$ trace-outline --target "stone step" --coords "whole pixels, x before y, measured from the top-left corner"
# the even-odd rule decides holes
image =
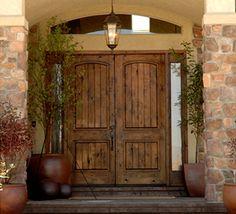
[[[76,198],[77,197],[79,199],[88,197],[91,198],[95,198],[93,199],[99,198],[103,199],[108,198],[118,199],[123,197],[127,198],[127,197],[131,198],[152,197],[180,197],[187,196],[187,194],[184,187],[149,187],[127,186],[105,187],[91,187],[77,186],[73,186],[72,189],[72,193],[73,191],[72,197]]]
[[[91,213],[102,214],[111,213],[116,214],[120,213],[125,214],[145,214],[164,213],[162,214],[171,213],[191,213],[226,214],[227,212],[223,204],[224,203],[209,203],[203,198],[178,197],[170,199],[148,199],[150,198],[142,199],[108,200],[79,200],[63,199],[43,201],[28,201],[27,205],[24,211],[25,214],[35,213],[40,214],[46,214],[52,213],[59,214],[70,214],[74,213],[87,214],[93,214]]]

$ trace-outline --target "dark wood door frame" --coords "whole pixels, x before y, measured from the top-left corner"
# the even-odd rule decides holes
[[[166,129],[169,130],[165,133],[166,145],[165,153],[166,159],[166,185],[182,185],[183,181],[182,179],[182,175],[181,171],[173,172],[171,169],[171,138],[171,124],[170,119],[171,121],[170,106],[170,87],[171,87],[169,83],[170,83],[170,62],[174,62],[174,60],[171,56],[169,52],[170,51],[117,51],[112,53],[115,57],[116,55],[131,54],[156,54],[160,53],[165,55],[165,77],[167,82],[165,83],[167,84],[166,91],[168,99],[166,99],[165,104],[167,108],[166,114],[166,118],[169,118],[166,122]],[[186,136],[182,136],[183,142],[183,162],[185,162],[187,158],[187,140],[186,131],[185,127],[183,132],[181,133],[185,135]],[[104,55],[111,54],[111,52],[109,51],[90,51],[88,52],[83,52],[82,55]],[[82,53],[78,53],[79,56]]]

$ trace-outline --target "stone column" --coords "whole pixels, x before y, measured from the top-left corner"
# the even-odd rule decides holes
[[[236,166],[231,163],[228,158],[225,143],[232,138],[236,138],[236,70],[236,16],[234,12],[235,5],[235,1],[230,0],[226,1],[212,0],[206,0],[206,13],[203,19],[203,32],[204,38],[203,42],[204,46],[204,77],[204,106],[205,128],[204,135],[206,151],[206,199],[209,201],[222,201],[223,196],[222,191],[224,182],[232,181],[234,177],[234,170],[236,170]]]
[[[10,99],[12,103],[16,107],[23,117],[25,117],[27,112],[27,46],[28,24],[25,19],[25,15],[24,10],[25,4],[24,0],[13,0],[11,1],[1,1],[0,14],[0,100]],[[18,171],[17,175],[14,180],[14,182],[24,182],[26,177],[25,168],[25,162],[22,162],[17,170]]]

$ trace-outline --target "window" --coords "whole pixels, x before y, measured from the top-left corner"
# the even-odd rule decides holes
[[[149,34],[180,34],[181,32],[181,27],[177,25],[167,22],[160,20],[142,16],[132,15],[127,15],[117,14],[119,17],[122,23],[122,28],[121,33],[124,34],[144,34],[142,33]],[[100,16],[92,16],[74,20],[67,22],[67,26],[70,28],[70,33],[73,34],[102,34],[104,33],[103,28],[103,22],[107,15],[102,15]]]
[[[181,130],[181,126],[180,128],[179,123],[181,120],[181,114],[180,105],[176,104],[179,102],[179,98],[181,91],[181,76],[179,75],[181,71],[181,63],[171,63],[171,114],[171,147],[172,155],[171,153],[172,166],[172,170],[175,171],[179,171],[182,165],[182,145]]]
[[[135,32],[146,33],[150,33],[150,18],[148,17],[140,16],[136,15],[132,15],[132,31]]]

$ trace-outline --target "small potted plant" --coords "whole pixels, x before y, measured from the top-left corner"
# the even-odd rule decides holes
[[[223,199],[225,207],[228,209],[229,213],[236,213],[236,205],[235,201],[236,195],[236,138],[235,138],[225,143],[225,152],[228,159],[228,165],[230,169],[232,175],[231,178],[228,179],[224,185],[223,192]]]
[[[27,158],[32,145],[31,131],[25,118],[22,118],[20,114],[17,114],[17,111],[12,105],[9,101],[0,103],[0,199],[0,207],[1,213],[22,213],[23,210],[27,201],[27,191],[26,184],[15,183],[17,179],[19,169],[22,165],[26,163]]]

